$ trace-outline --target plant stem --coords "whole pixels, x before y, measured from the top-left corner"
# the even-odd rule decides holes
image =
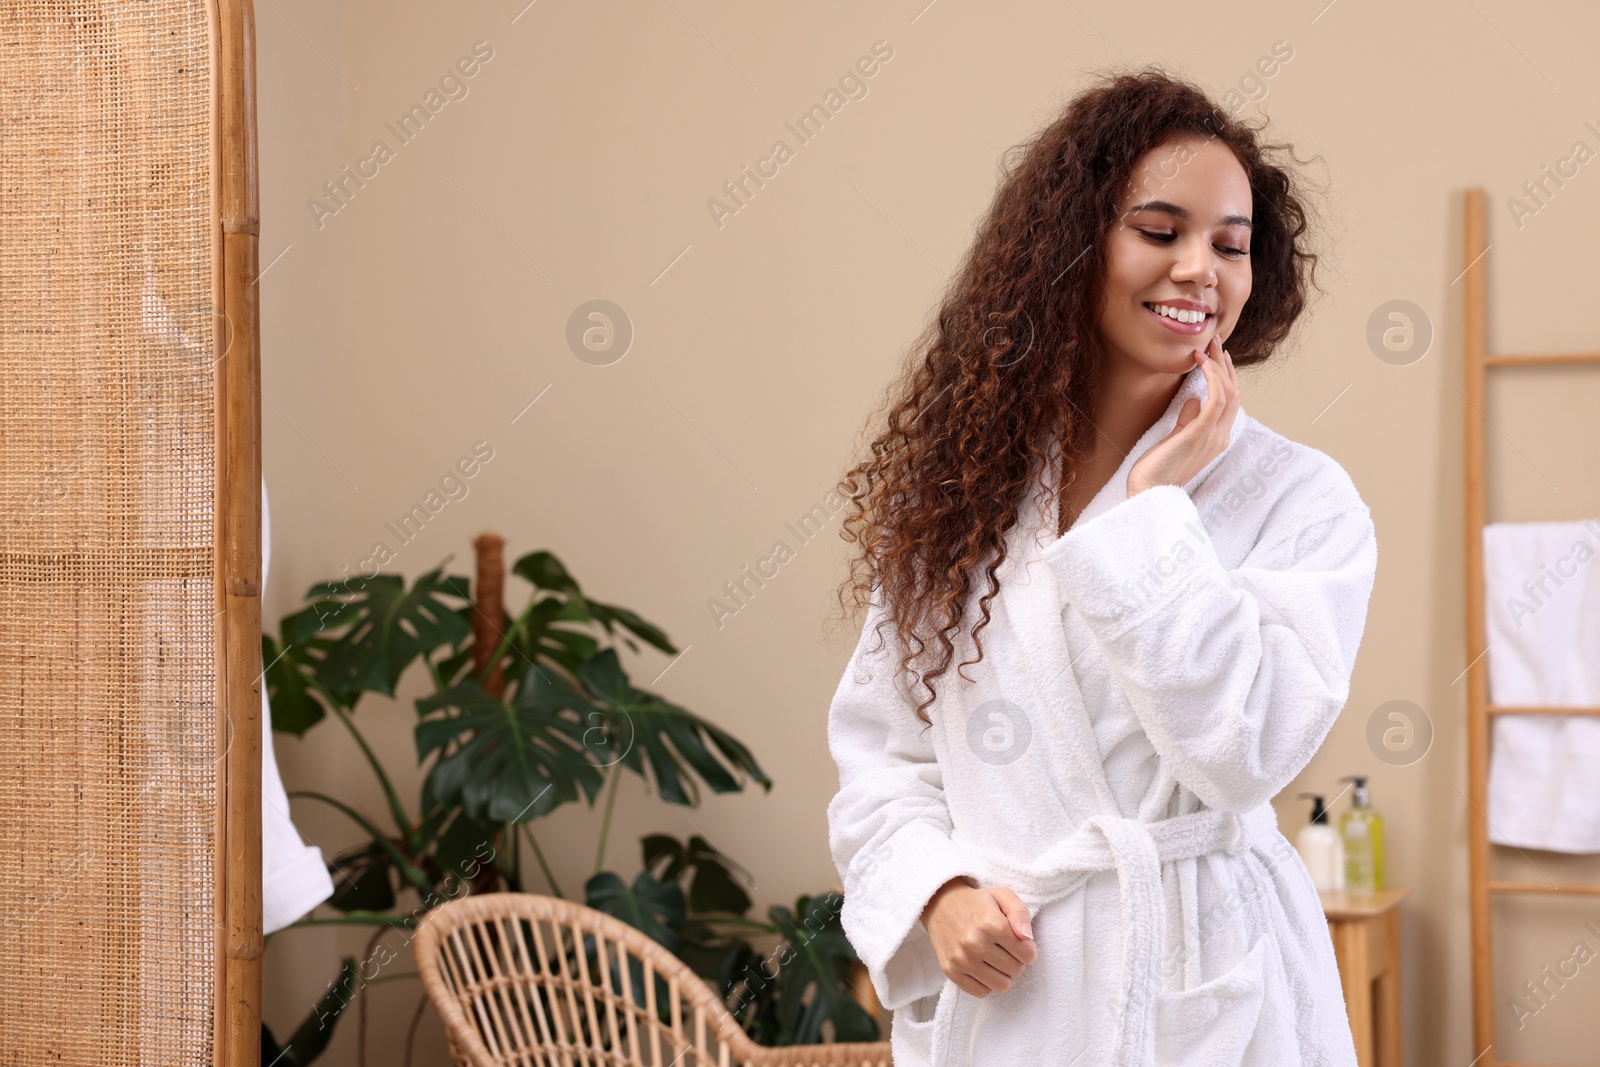
[[[509,867],[508,882],[512,892],[523,892],[521,881],[519,839],[516,833],[516,823],[507,821],[504,825],[504,841],[509,844],[511,855],[511,862]]]
[[[398,829],[410,848],[416,848],[415,832],[408,820],[394,788],[382,766],[347,712],[334,702],[332,706],[340,719],[350,731],[379,781]]]
[[[357,811],[334,798],[316,791],[306,790],[297,790],[288,792],[289,797],[306,797],[319,800],[343,812],[372,836],[374,842],[388,854],[406,881],[424,895],[431,891],[432,885],[426,874],[419,869],[408,855],[400,850],[392,840]]]
[[[337,918],[311,919],[301,919],[281,929],[328,925],[349,925],[386,926],[394,928],[409,927],[410,916],[386,915],[374,913],[364,916]]]
[[[736,917],[724,917],[696,914],[694,918],[707,923],[724,924],[737,926],[773,935],[782,936],[782,930],[777,926],[753,920]]]
[[[396,929],[411,925],[411,915],[391,915],[385,912],[352,912],[341,918],[301,918],[282,929],[295,929],[301,926],[391,926]]]
[[[413,971],[383,976],[369,980],[364,980],[366,985],[371,985],[382,984],[387,982],[419,978],[419,972]]]
[[[420,998],[407,1031],[405,1050],[404,1067],[412,1067],[414,1042],[418,1025],[429,1002],[428,998],[425,992]]]
[[[556,897],[565,899],[556,881],[552,871],[528,824],[520,824],[526,833],[538,863]]]
[[[358,1009],[358,1036],[357,1057],[358,1067],[366,1067],[367,1025],[367,994],[366,989],[368,982],[364,980],[357,992],[359,998]],[[381,929],[374,932],[368,942],[363,962],[371,958],[378,942],[389,931]]]
[[[613,812],[615,798],[621,775],[621,764],[614,764],[610,772],[611,780],[608,790],[608,795],[602,823],[597,852],[595,874],[601,873],[603,869],[606,844]]]

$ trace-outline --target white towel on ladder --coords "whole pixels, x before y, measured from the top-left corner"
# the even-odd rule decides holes
[[[1494,705],[1600,706],[1600,520],[1487,524],[1483,530],[1489,699]],[[1493,843],[1573,853],[1600,853],[1600,715],[1505,715],[1494,717],[1488,784],[1489,839]]]
[[[262,798],[263,934],[270,933],[294,922],[332,895],[334,887],[319,848],[305,842],[291,820],[289,802],[275,760],[266,680],[261,680],[262,704]],[[270,526],[265,483],[263,479],[262,488],[262,561],[261,588],[265,589],[270,557]]]

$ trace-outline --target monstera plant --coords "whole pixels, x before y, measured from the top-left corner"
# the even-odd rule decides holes
[[[366,960],[344,959],[341,975],[315,1001],[312,1014],[282,1048],[264,1028],[262,1050],[288,1067],[309,1062],[325,1047],[333,1022],[367,984],[407,975],[377,976],[371,961],[386,930],[413,928],[426,911],[465,892],[523,890],[523,841],[553,894],[563,895],[532,830],[534,821],[581,797],[591,808],[605,794],[594,873],[585,884],[585,903],[621,918],[658,940],[714,984],[754,1040],[767,1044],[814,1043],[831,1020],[834,1040],[873,1040],[878,1027],[849,993],[849,967],[856,957],[840,929],[838,894],[801,897],[793,911],[774,905],[765,924],[745,917],[750,903],[724,856],[698,836],[683,844],[661,834],[643,839],[644,865],[630,883],[602,866],[620,778],[635,773],[669,804],[696,806],[705,786],[720,794],[772,783],[744,743],[705,718],[631,683],[613,641],[640,651],[635,639],[672,656],[678,652],[662,630],[628,609],[590,599],[553,554],[541,550],[519,558],[511,570],[534,588],[514,618],[498,602],[501,575],[485,572],[480,538],[480,580],[494,604],[476,604],[469,579],[434,568],[406,588],[400,577],[385,575],[312,585],[304,608],[281,619],[279,637],[262,636],[273,729],[300,736],[330,718],[350,733],[381,791],[387,811],[382,821],[325,792],[300,791],[289,794],[330,806],[358,825],[367,840],[330,861],[336,888],[328,909],[293,925],[357,924],[377,927]],[[402,675],[421,662],[434,690],[416,701],[415,743],[424,778],[413,816],[356,721],[356,706],[366,692],[393,698]],[[771,968],[747,938],[770,934],[790,950]],[[421,905],[401,910],[408,890]]]

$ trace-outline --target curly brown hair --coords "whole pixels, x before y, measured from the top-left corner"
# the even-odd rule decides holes
[[[1052,448],[1060,448],[1061,493],[1073,484],[1089,447],[1104,354],[1097,327],[1104,288],[1107,240],[1117,216],[1118,196],[1142,156],[1173,138],[1190,134],[1215,139],[1230,149],[1246,172],[1253,199],[1252,291],[1227,342],[1235,366],[1262,363],[1290,333],[1316,283],[1317,256],[1307,248],[1308,206],[1295,175],[1268,157],[1290,147],[1257,140],[1266,122],[1251,126],[1220,110],[1202,89],[1155,66],[1135,73],[1100,72],[1048,127],[1002,156],[998,193],[957,273],[950,281],[936,319],[920,335],[867,427],[883,425],[869,452],[836,486],[849,507],[840,535],[861,547],[839,592],[852,591],[856,608],[878,590],[885,616],[905,642],[901,673],[930,646],[929,631],[943,658],[917,679],[929,695],[915,709],[921,722],[935,697],[932,681],[948,670],[979,562],[986,560],[987,587],[971,637],[978,654],[956,668],[982,661],[980,630],[987,625],[1010,530],[1034,474],[1042,487]]]

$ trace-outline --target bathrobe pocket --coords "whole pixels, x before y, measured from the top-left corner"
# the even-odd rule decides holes
[[[1226,972],[1192,989],[1158,994],[1156,1001],[1155,1045],[1156,1063],[1162,1067],[1221,1067],[1241,1064],[1246,1048],[1254,1033],[1263,1006],[1266,954],[1273,947],[1270,936],[1260,936],[1239,963]]]
[[[933,1059],[933,1037],[938,1006],[947,991],[960,990],[947,980],[938,992],[909,1002],[894,1012],[891,1029],[891,1045],[892,1059],[895,1064],[930,1064]]]

